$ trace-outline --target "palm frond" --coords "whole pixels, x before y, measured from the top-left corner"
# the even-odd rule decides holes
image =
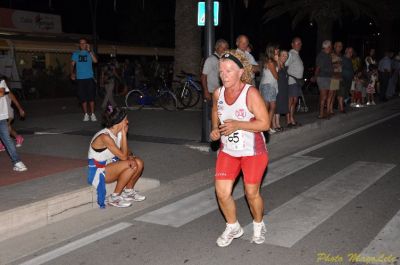
[[[292,22],[292,29],[294,29],[298,24],[299,23],[307,17],[311,15],[310,14],[309,10],[305,9],[298,11],[294,16]]]

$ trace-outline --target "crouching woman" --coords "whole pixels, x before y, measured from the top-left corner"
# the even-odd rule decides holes
[[[127,141],[128,123],[127,113],[124,109],[110,107],[103,115],[103,124],[105,128],[95,134],[90,143],[88,154],[89,163],[88,168],[88,175],[87,177],[88,183],[96,187],[98,197],[97,201],[101,209],[105,207],[106,187],[106,183],[117,182],[114,192],[108,197],[108,204],[117,207],[130,207],[133,201],[142,201],[146,198],[133,189],[137,181],[142,174],[144,167],[143,161],[137,157],[129,150]]]

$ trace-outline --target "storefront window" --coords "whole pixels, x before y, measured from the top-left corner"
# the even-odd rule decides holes
[[[32,55],[32,68],[33,68],[37,70],[45,70],[46,66],[45,61],[45,55],[43,54],[36,54]]]

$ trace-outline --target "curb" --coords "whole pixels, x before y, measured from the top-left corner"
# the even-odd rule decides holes
[[[39,201],[0,212],[0,241],[3,241],[12,237],[26,233],[33,230],[47,225],[93,209],[98,208],[96,191],[91,185],[74,191],[61,194]],[[140,178],[135,186],[136,189],[143,191],[147,191],[156,188],[160,186],[160,181],[155,179],[145,178]],[[116,182],[107,184],[107,196],[115,188]]]

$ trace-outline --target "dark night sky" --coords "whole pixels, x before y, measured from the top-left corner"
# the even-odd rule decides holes
[[[137,45],[174,47],[174,18],[175,0],[117,0],[116,12],[114,12],[114,0],[98,0],[97,24],[99,35],[102,40],[125,42]],[[283,16],[266,24],[262,22],[264,0],[250,1],[247,9],[243,5],[243,1],[236,0],[236,5],[234,22],[234,36],[245,34],[249,36],[251,42],[254,46],[254,54],[257,58],[268,42],[277,42],[284,48],[289,48],[291,37],[298,36],[303,37],[303,53],[308,54],[311,59],[315,51],[316,33],[316,26],[310,26],[308,22],[301,23],[296,29],[292,30],[290,16]],[[92,27],[89,0],[6,0],[0,0],[0,6],[10,8],[58,14],[62,17],[63,32],[70,33],[92,34]],[[344,27],[335,26],[334,35],[334,40],[343,40],[346,45],[353,45],[357,49],[361,49],[361,43],[363,39],[379,31],[375,26],[368,26],[369,20],[364,17],[356,21],[348,19],[343,20]],[[221,24],[216,29],[216,38],[224,38],[230,42],[230,25],[229,14],[230,10],[226,0],[220,0],[221,6]],[[50,8],[48,2],[52,3]]]

